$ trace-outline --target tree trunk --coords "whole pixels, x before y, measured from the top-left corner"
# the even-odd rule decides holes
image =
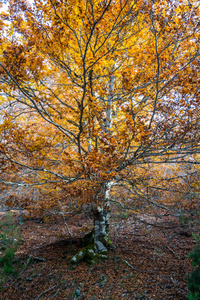
[[[101,191],[101,196],[104,200],[102,205],[97,206],[95,210],[93,210],[94,214],[94,242],[98,242],[98,241],[102,242],[106,245],[106,244],[109,239],[109,230],[110,210],[110,191],[113,185],[113,181],[106,183],[105,182],[102,186]]]
[[[94,226],[93,231],[86,235],[82,240],[82,245],[85,247],[71,259],[71,264],[76,264],[82,261],[86,261],[91,264],[95,263],[100,259],[106,259],[108,250],[112,244],[109,237],[109,230],[110,208],[110,202],[109,204],[110,196],[110,190],[114,182],[112,182],[102,184],[101,190],[98,197],[97,201],[99,204],[93,206],[92,210],[94,217]]]
[[[94,216],[94,225],[93,236],[95,248],[95,252],[99,253],[103,252],[107,252],[107,249],[111,243],[109,237],[109,227],[110,211],[110,207],[109,203],[105,203],[104,205],[98,206],[93,210]]]

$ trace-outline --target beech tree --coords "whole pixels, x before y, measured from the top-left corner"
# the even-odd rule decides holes
[[[93,240],[95,252],[106,251],[109,241],[110,193],[113,186],[122,183],[142,198],[142,192],[137,185],[144,180],[150,166],[190,163],[194,165],[199,163],[200,141],[199,129],[200,123],[199,72],[199,1],[186,1],[156,0],[152,1],[108,0],[49,0],[43,1],[9,0],[6,11],[1,14],[0,72],[2,119],[0,126],[1,138],[0,146],[1,160],[1,186],[36,186],[42,189],[44,197],[37,205],[48,207],[66,204],[72,196],[69,208],[76,204],[90,204],[94,218]]]

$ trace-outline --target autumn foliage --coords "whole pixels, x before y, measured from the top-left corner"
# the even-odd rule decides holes
[[[15,187],[25,189],[21,196],[23,205],[46,210],[65,205],[68,211],[92,203],[100,203],[106,199],[102,191],[102,186],[112,181],[115,186],[113,193],[114,200],[131,208],[135,211],[138,204],[159,205],[160,208],[176,204],[176,210],[181,202],[186,207],[198,207],[198,194],[200,138],[199,131],[200,118],[199,77],[199,8],[198,1],[176,1],[85,0],[51,0],[41,1],[9,0],[7,8],[1,10],[0,27],[0,82],[1,86],[0,161],[1,173],[0,182],[3,189]],[[186,179],[195,174],[193,185]],[[118,196],[126,190],[130,198]],[[11,198],[7,204],[15,205]],[[32,191],[37,188],[37,197]]]

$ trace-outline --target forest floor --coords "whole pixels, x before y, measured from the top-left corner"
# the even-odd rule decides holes
[[[60,221],[41,223],[39,219],[27,220],[20,225],[21,234],[23,239],[17,253],[17,257],[23,267],[19,268],[18,277],[8,277],[0,291],[0,300],[43,299],[85,299],[89,300],[102,299],[144,299],[153,300],[164,299],[185,300],[188,293],[185,277],[187,273],[191,271],[190,260],[187,255],[195,248],[195,241],[191,233],[198,231],[197,224],[192,228],[190,223],[184,226],[172,218],[166,217],[156,222],[154,218],[145,218],[137,215],[137,222],[132,215],[128,219],[123,220],[116,216],[112,216],[110,235],[115,247],[114,251],[109,251],[109,259],[93,265],[82,263],[76,266],[70,266],[69,259],[80,250],[80,240],[92,227],[92,222],[87,218],[79,217],[67,222],[73,237],[71,246],[64,222]]]

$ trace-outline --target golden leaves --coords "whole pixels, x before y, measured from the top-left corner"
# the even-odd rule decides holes
[[[5,109],[12,118],[7,118],[0,126],[1,132],[6,134],[7,154],[12,154],[19,164],[28,166],[30,170],[38,171],[40,183],[56,181],[58,189],[54,192],[59,194],[69,182],[75,180],[81,184],[72,184],[71,193],[86,202],[91,200],[101,183],[116,179],[119,175],[129,178],[124,166],[139,163],[146,163],[149,159],[157,163],[162,162],[174,156],[169,148],[191,140],[190,132],[198,123],[198,79],[199,75],[198,46],[199,31],[197,27],[193,29],[194,19],[188,6],[184,3],[169,5],[168,1],[115,1],[91,1],[79,0],[57,1],[34,1],[30,4],[26,1],[12,0],[9,20],[11,22],[8,42],[5,38],[0,47],[0,55],[7,73],[1,68],[3,101],[10,101],[11,109],[7,105]],[[146,180],[141,176],[137,176],[138,169],[134,175],[139,181]],[[3,31],[6,26],[2,18],[0,27]],[[30,183],[35,181],[30,175]],[[187,18],[187,27],[184,23]]]

